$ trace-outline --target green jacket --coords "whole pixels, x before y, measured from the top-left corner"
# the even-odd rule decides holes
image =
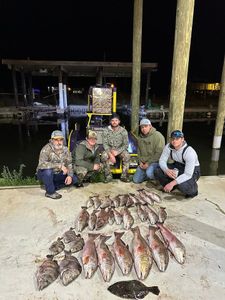
[[[99,164],[100,162],[100,154],[99,147],[97,144],[92,150],[89,146],[87,141],[85,140],[81,142],[75,147],[75,148],[72,153],[73,163],[76,171],[76,166],[80,166],[85,168],[89,171],[92,171],[93,169],[94,164]]]
[[[139,162],[146,162],[150,164],[154,162],[158,162],[162,152],[165,145],[165,139],[163,135],[153,127],[152,127],[147,135],[140,134],[138,138],[138,158]]]

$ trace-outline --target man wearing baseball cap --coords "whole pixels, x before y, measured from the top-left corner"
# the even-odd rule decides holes
[[[100,149],[98,144],[97,143],[97,134],[94,130],[89,130],[87,134],[86,140],[81,141],[75,148],[72,153],[73,164],[74,166],[74,171],[76,174],[78,178],[78,184],[79,186],[83,186],[83,181],[86,180],[90,179],[91,180],[92,175],[97,172],[101,171],[100,158]]]
[[[146,180],[150,179],[150,180],[154,179],[154,171],[158,166],[158,161],[165,145],[165,140],[162,134],[153,127],[150,120],[145,118],[140,121],[140,133],[138,139],[138,157],[139,165],[133,177],[133,183],[140,183]]]
[[[190,146],[185,141],[183,132],[179,130],[175,130],[171,132],[170,138],[170,142],[165,147],[159,160],[159,167],[155,171],[155,176],[163,187],[164,192],[170,192],[176,187],[184,194],[186,198],[190,198],[194,197],[198,195],[198,190],[197,181],[200,176],[200,166],[197,154],[195,150]],[[173,160],[173,163],[168,163],[169,158]]]
[[[39,157],[39,162],[37,168],[37,178],[44,183],[45,189],[46,191],[45,196],[52,199],[60,199],[62,196],[55,191],[61,188],[67,186],[77,183],[77,178],[73,173],[71,153],[65,145],[64,147],[64,137],[62,131],[56,130],[52,132],[50,141],[41,150]]]

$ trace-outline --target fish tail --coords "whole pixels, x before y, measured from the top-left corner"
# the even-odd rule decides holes
[[[88,238],[92,238],[94,240],[100,235],[97,233],[88,233]]]
[[[159,286],[151,286],[153,287],[148,287],[149,292],[150,292],[156,295],[159,295],[160,291],[158,287]]]
[[[115,237],[117,238],[121,238],[123,236],[124,232],[114,232]]]

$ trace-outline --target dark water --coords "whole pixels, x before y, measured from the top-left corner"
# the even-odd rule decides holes
[[[3,165],[8,166],[10,170],[14,169],[18,170],[21,163],[27,166],[24,169],[24,175],[29,176],[33,176],[37,165],[39,153],[41,149],[48,141],[53,130],[58,129],[62,129],[59,120],[52,124],[27,125],[25,124],[16,125],[12,124],[0,124],[1,139],[0,156],[0,172],[2,172]],[[187,142],[197,151],[201,166],[202,175],[225,175],[225,138],[223,135],[222,146],[219,153],[219,162],[211,162],[212,152],[212,146],[215,123],[197,122],[189,123],[184,123],[183,129]],[[84,132],[86,124],[85,118],[81,118],[79,119],[70,119],[68,123],[69,129],[73,129],[75,122],[81,123],[81,128]],[[166,136],[167,124],[165,122],[161,128],[158,123],[154,123],[153,125]],[[129,130],[129,120],[122,119],[122,121]]]

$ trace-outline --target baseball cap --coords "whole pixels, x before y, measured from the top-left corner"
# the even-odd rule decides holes
[[[53,131],[51,135],[51,139],[64,139],[64,137],[62,131],[56,130],[54,131]]]
[[[91,139],[89,138],[97,139],[97,133],[95,131],[89,130],[88,135],[87,133],[87,138],[88,138]]]
[[[174,130],[173,132],[172,130],[170,137],[173,138],[180,138],[184,137],[184,135],[182,131],[178,130]]]
[[[140,121],[140,126],[145,125],[151,125],[151,121],[148,119],[145,118]]]
[[[116,113],[112,113],[111,118],[110,116],[110,120],[114,119],[115,118],[119,120],[120,120],[120,116]]]

